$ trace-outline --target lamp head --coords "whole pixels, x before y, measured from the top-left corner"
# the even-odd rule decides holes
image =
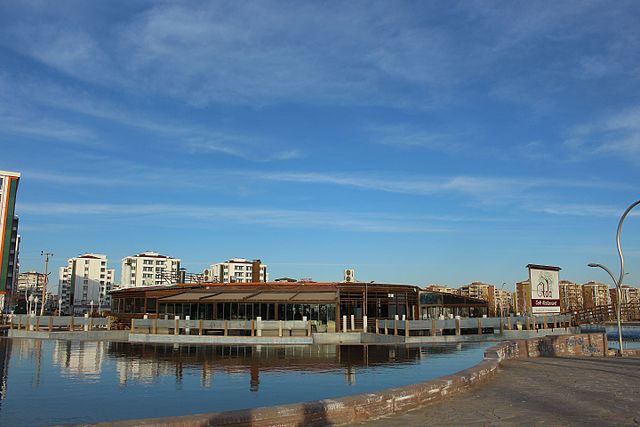
[[[590,263],[589,262],[588,267],[596,268],[599,267],[599,264],[595,263]]]

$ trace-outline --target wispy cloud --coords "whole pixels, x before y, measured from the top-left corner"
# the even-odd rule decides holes
[[[598,155],[605,154],[619,156],[637,163],[640,158],[640,106],[635,106],[591,123],[574,127],[565,143],[567,147],[579,155]]]
[[[5,45],[79,80],[99,85],[171,96],[196,106],[220,103],[262,105],[297,99],[305,102],[362,105],[424,106],[456,101],[447,91],[491,74],[491,65],[502,62],[516,49],[520,54],[522,44],[543,37],[562,37],[570,24],[572,35],[585,34],[578,24],[598,8],[586,3],[531,5],[524,14],[521,6],[474,4],[419,5],[401,2],[390,8],[387,2],[313,3],[288,3],[284,9],[280,2],[155,3],[116,22],[103,22],[95,26],[96,14],[89,6],[76,8],[77,22],[67,26],[68,11],[36,6],[24,6],[21,14],[5,21]],[[452,30],[433,18],[438,13],[457,17],[466,31]],[[392,87],[396,90],[379,91],[380,86]]]
[[[566,203],[564,204],[558,204],[551,206],[547,205],[541,207],[530,204],[528,205],[528,209],[535,212],[540,212],[553,215],[568,216],[595,217],[620,217],[624,210],[624,206],[603,205],[585,204],[576,204]],[[640,212],[631,211],[628,216],[640,216]]]
[[[70,112],[81,116],[74,121],[81,123],[87,122],[84,117],[103,119],[131,128],[145,131],[155,137],[157,142],[166,141],[165,146],[200,154],[216,152],[257,162],[285,161],[302,157],[304,153],[298,148],[280,148],[278,143],[263,136],[258,136],[246,131],[237,131],[191,123],[183,121],[179,122],[142,111],[128,105],[102,99],[99,94],[79,89],[72,85],[65,86],[46,80],[12,76],[7,73],[0,73],[0,106],[2,131],[21,135],[95,145],[98,141],[109,138],[99,131],[95,131],[85,125],[73,124],[73,117],[64,121],[41,118],[54,111]]]
[[[449,227],[438,225],[427,225],[415,218],[386,214],[322,211],[286,210],[258,208],[183,206],[160,204],[141,204],[135,205],[68,203],[19,203],[17,210],[22,214],[49,216],[65,215],[80,216],[106,216],[120,218],[127,220],[132,216],[189,218],[202,221],[217,221],[222,220],[239,223],[258,224],[276,227],[295,228],[316,228],[346,230],[356,232],[399,233],[437,233],[451,231]]]
[[[548,189],[553,188],[558,191],[587,189],[592,190],[599,189],[625,191],[634,190],[632,185],[601,180],[577,180],[530,177],[490,177],[455,175],[451,176],[406,175],[384,174],[325,172],[301,172],[285,171],[279,172],[248,170],[217,169],[213,170],[194,168],[187,172],[177,169],[157,168],[123,162],[96,160],[105,165],[105,172],[83,172],[69,173],[65,171],[27,169],[23,171],[23,181],[32,180],[53,184],[62,184],[112,186],[120,186],[124,185],[138,187],[155,186],[159,183],[168,188],[181,189],[189,188],[197,191],[210,190],[209,182],[225,183],[219,187],[231,186],[235,188],[246,186],[253,187],[253,181],[266,182],[270,181],[315,186],[335,186],[349,188],[356,190],[430,197],[435,196],[457,196],[461,200],[483,204],[508,204],[522,208],[530,206],[530,201],[548,197]],[[120,174],[114,175],[108,170],[120,170]],[[561,206],[569,206],[565,200]],[[527,210],[539,211],[535,207]],[[594,210],[595,215],[601,214]],[[167,181],[168,175],[172,179]]]
[[[461,176],[405,176],[401,178],[394,176],[378,176],[374,175],[346,173],[284,172],[266,172],[242,171],[243,176],[252,176],[259,179],[301,183],[330,184],[379,191],[405,194],[428,195],[447,192],[461,193],[483,198],[490,196],[500,196],[507,198],[512,195],[530,189],[547,187],[553,185],[564,188],[612,188],[616,185],[609,182],[581,180],[549,179],[534,177],[495,177]]]
[[[4,104],[0,101],[0,133],[22,136],[47,141],[66,142],[81,145],[90,145],[94,146],[99,144],[96,140],[96,136],[92,129],[85,126],[72,123],[67,121],[41,115],[22,108],[18,105],[11,106]]]
[[[407,125],[395,124],[397,125],[370,125],[365,130],[369,140],[374,143],[403,148],[425,148],[436,151],[447,152],[457,152],[466,145],[463,143],[465,136],[461,133],[444,133],[440,131],[430,131]]]

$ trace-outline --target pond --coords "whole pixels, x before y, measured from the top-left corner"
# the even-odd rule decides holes
[[[182,415],[275,405],[364,393],[391,387],[406,385],[451,374],[474,365],[482,360],[484,351],[492,343],[441,345],[390,346],[375,345],[251,346],[158,345],[106,342],[74,342],[0,338],[0,426],[35,426],[72,423],[88,423],[124,419]]]

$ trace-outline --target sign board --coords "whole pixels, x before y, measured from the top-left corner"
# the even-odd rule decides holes
[[[531,302],[530,306],[533,314],[549,314],[560,313],[559,276],[559,267],[544,266],[529,264],[529,277],[531,288]]]

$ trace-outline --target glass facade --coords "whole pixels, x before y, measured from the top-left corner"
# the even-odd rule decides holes
[[[442,317],[446,318],[458,316],[463,317],[481,317],[488,314],[488,302],[476,299],[458,295],[440,292],[434,292],[424,291],[420,293],[420,301],[421,319],[441,318]]]
[[[329,320],[335,322],[336,316],[336,304],[280,303],[251,303],[233,302],[199,303],[163,302],[158,303],[158,318],[178,316],[183,319],[188,316],[193,320],[250,320],[260,317],[264,320],[302,320],[305,315],[309,319],[326,325]],[[144,303],[144,298],[114,298],[114,313],[155,313],[156,299],[147,299],[147,310],[143,311]]]

